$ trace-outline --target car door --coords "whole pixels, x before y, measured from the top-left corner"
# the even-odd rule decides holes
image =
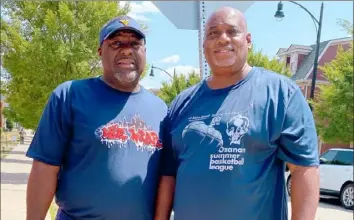
[[[328,183],[332,177],[331,176],[332,163],[337,154],[337,150],[330,150],[321,155],[320,160],[320,189],[323,190],[327,190],[329,186],[328,187]]]
[[[325,183],[326,189],[334,192],[338,192],[339,193],[342,186],[346,181],[354,179],[353,178],[353,151],[343,150],[339,150],[341,151],[338,151],[335,157],[329,166],[330,166],[328,172],[330,172],[330,174],[331,178],[327,178]]]

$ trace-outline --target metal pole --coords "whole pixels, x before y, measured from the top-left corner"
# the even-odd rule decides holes
[[[319,50],[320,44],[321,32],[323,16],[323,10],[324,6],[323,1],[321,5],[320,17],[318,25],[319,25],[318,28],[316,50],[314,62],[312,78],[312,82],[311,86],[310,97],[312,99],[314,98],[315,86],[316,86],[317,72],[318,66]],[[312,111],[312,107],[310,104],[311,109]]]

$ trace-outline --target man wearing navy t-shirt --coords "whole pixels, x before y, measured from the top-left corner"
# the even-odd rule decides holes
[[[298,86],[288,78],[258,67],[251,67],[247,62],[248,51],[251,46],[251,36],[247,31],[247,26],[243,13],[231,8],[221,8],[211,15],[206,25],[204,44],[205,56],[213,74],[207,79],[181,93],[172,103],[164,123],[165,129],[164,134],[161,171],[162,175],[159,191],[155,220],[168,220],[171,210],[174,209],[174,220],[288,220],[287,201],[284,176],[285,162],[289,164],[292,177],[292,220],[314,220],[319,198],[319,187],[317,135],[312,114],[308,105]]]
[[[34,159],[28,183],[27,198],[27,220],[37,220],[44,219],[54,195],[59,208],[56,220],[74,220],[78,219],[103,220],[150,220],[154,219],[156,189],[158,182],[158,167],[160,154],[162,147],[160,132],[160,124],[167,113],[167,107],[163,101],[139,85],[139,79],[144,69],[146,60],[145,35],[136,21],[126,16],[120,16],[109,21],[100,31],[98,52],[102,62],[103,74],[99,77],[64,82],[53,91],[42,115],[36,133],[28,151],[27,156]]]

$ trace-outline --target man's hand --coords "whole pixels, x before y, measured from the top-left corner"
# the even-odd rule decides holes
[[[175,185],[175,177],[169,176],[162,176],[160,181],[157,198],[156,209],[155,216],[154,220],[169,220],[171,214],[174,195]]]
[[[56,190],[57,182],[57,178],[60,167],[56,166],[52,166],[38,161],[34,160],[28,181],[27,190],[27,220],[44,220],[54,196]]]
[[[292,184],[291,185],[291,196],[292,216],[291,220],[314,220],[319,201],[319,171],[318,167],[309,167],[297,166],[292,164],[288,164],[289,169],[291,173]]]

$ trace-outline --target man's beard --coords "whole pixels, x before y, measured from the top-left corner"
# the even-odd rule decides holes
[[[137,80],[140,76],[136,70],[128,72],[121,71],[117,72],[114,74],[117,79],[121,82],[124,83],[131,83]]]

